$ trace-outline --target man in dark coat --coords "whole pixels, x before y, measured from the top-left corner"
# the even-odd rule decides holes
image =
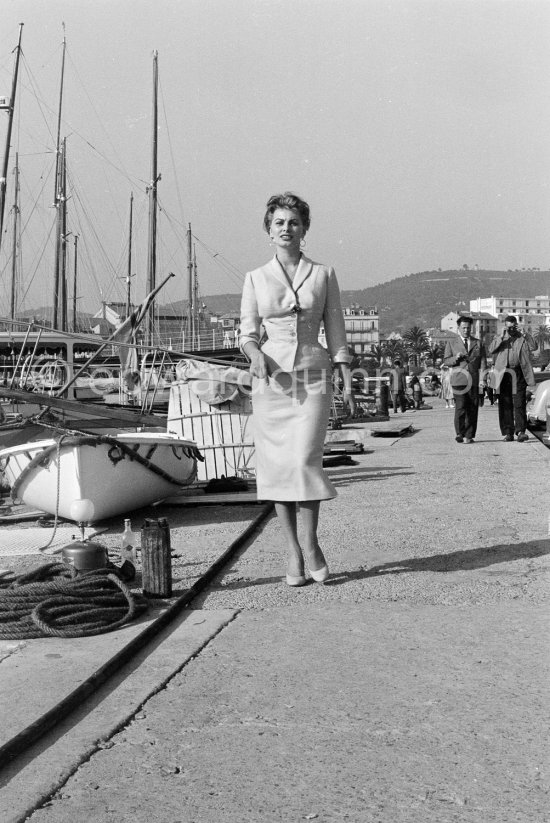
[[[535,380],[530,358],[530,343],[518,328],[516,316],[510,315],[505,318],[505,327],[502,333],[494,337],[489,347],[489,352],[494,358],[494,388],[499,397],[498,405],[500,429],[505,441],[512,442],[516,433],[518,442],[529,440],[526,433],[527,421],[526,413],[527,389],[535,392]]]
[[[393,405],[394,413],[397,413],[399,406],[403,414],[408,408],[406,396],[406,379],[405,372],[400,359],[395,359],[390,380],[390,388]]]
[[[471,335],[473,318],[463,315],[458,317],[457,322],[458,336],[446,342],[444,357],[443,361],[445,365],[452,367],[451,383],[455,405],[454,423],[457,443],[473,444],[477,429],[479,398],[483,394],[486,368],[486,355],[484,347],[481,341]]]

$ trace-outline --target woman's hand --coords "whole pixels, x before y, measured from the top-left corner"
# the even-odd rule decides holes
[[[348,406],[350,415],[353,418],[356,414],[356,406],[354,398],[352,394],[351,390],[346,390],[344,389],[342,398],[343,400],[344,407]]]
[[[266,380],[269,375],[264,355],[259,349],[249,354],[250,360],[250,364],[249,371],[252,377]]]
[[[338,363],[338,365],[343,385],[342,399],[345,408],[347,406],[352,417],[356,415],[356,405],[352,394],[351,387],[352,381],[350,369],[347,363]]]

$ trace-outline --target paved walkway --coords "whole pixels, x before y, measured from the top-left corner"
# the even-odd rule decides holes
[[[60,791],[28,819],[33,823],[98,822],[273,823],[306,820],[370,823],[515,823],[548,821],[549,758],[546,723],[549,708],[548,575],[550,548],[547,495],[550,451],[537,441],[507,444],[499,438],[496,408],[483,407],[476,444],[455,444],[451,413],[436,399],[433,409],[391,418],[416,428],[414,435],[400,439],[369,437],[366,425],[344,431],[364,440],[366,451],[353,465],[332,471],[340,496],[322,507],[320,539],[333,573],[328,585],[290,589],[280,581],[284,568],[277,520],[269,519],[259,535],[159,646],[131,666],[130,677],[111,687],[64,724],[27,759],[0,774],[0,819],[15,822],[63,781]],[[29,671],[21,688],[40,690]]]

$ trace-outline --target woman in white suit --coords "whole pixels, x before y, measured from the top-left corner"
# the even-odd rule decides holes
[[[289,192],[269,198],[263,224],[275,248],[275,256],[270,262],[246,275],[242,296],[240,347],[250,361],[258,498],[274,501],[288,549],[286,582],[293,587],[306,584],[305,563],[315,582],[324,583],[330,573],[317,539],[320,500],[336,497],[336,491],[322,469],[323,447],[331,408],[333,364],[340,368],[344,385],[344,401],[354,410],[351,388],[350,362],[337,280],[333,269],[311,261],[302,254],[301,247],[310,224],[309,205]],[[318,341],[320,322],[324,323],[328,352]],[[300,511],[304,538],[299,541],[297,515]]]

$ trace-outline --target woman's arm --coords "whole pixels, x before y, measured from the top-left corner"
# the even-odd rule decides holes
[[[251,375],[260,379],[266,379],[269,374],[263,353],[256,342],[249,340],[240,347],[250,362],[249,371]]]
[[[352,391],[352,386],[351,371],[348,363],[339,362],[336,364],[339,369],[343,384],[343,403],[349,407],[350,415],[354,416],[356,412],[356,406]]]
[[[350,363],[352,358],[348,351],[344,318],[341,305],[340,292],[336,276],[333,268],[329,269],[326,298],[323,316],[327,346],[330,355],[334,363]]]
[[[241,332],[240,337],[240,348],[250,362],[249,370],[251,375],[260,379],[265,379],[268,375],[265,359],[259,345],[261,325],[261,320],[259,315],[255,290],[251,275],[247,272],[242,293],[240,319]]]

